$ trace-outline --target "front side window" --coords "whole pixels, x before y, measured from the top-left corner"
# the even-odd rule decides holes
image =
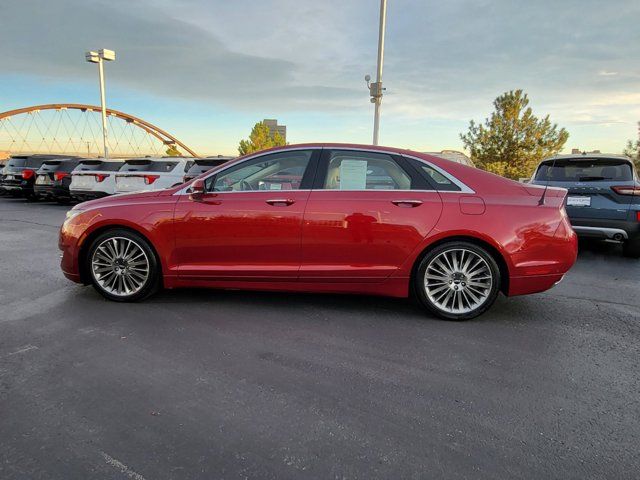
[[[206,184],[206,190],[218,192],[233,191],[299,190],[313,151],[306,150],[304,151],[288,151],[263,156],[241,163],[207,179]]]
[[[411,178],[390,155],[366,152],[336,151],[331,153],[323,189],[336,190],[411,190]]]

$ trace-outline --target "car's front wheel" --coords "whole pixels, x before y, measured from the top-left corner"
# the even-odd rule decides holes
[[[147,240],[137,233],[122,229],[114,229],[103,233],[94,239],[88,251],[87,260],[87,266],[92,283],[96,290],[108,299],[123,302],[129,302],[143,299],[158,291],[160,284],[160,272],[158,262],[154,253]]]
[[[501,281],[499,268],[495,260],[487,250],[472,243],[461,241],[452,241],[438,246],[426,254],[418,266],[414,280],[418,299],[427,309],[439,317],[450,320],[466,320],[479,316],[491,307],[497,297]]]

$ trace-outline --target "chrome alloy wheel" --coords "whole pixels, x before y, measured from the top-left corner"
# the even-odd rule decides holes
[[[140,291],[148,281],[150,269],[149,259],[141,246],[133,240],[123,237],[111,237],[101,242],[94,251],[91,260],[91,270],[94,278],[101,288],[112,295],[126,297],[134,294]]]
[[[487,300],[490,295],[494,281],[492,272],[486,260],[477,253],[467,249],[458,248],[445,251],[434,257],[427,266],[424,277],[425,292],[433,304],[442,311],[453,314],[463,314],[471,312],[481,307]]]

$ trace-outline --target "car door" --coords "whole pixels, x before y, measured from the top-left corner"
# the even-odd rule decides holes
[[[279,152],[257,156],[217,172],[205,179],[205,194],[198,201],[184,194],[177,203],[175,215],[175,246],[173,264],[178,266],[179,278],[209,278],[219,280],[295,280],[299,271],[301,250],[300,245],[303,215],[317,165],[320,150],[307,149],[299,150],[290,149]]]
[[[302,236],[302,262],[299,277],[301,281],[340,281],[379,282],[393,274],[434,227],[442,211],[442,203],[439,193],[431,188],[423,177],[404,158],[386,153],[339,149],[332,150],[324,149],[314,187],[309,197],[304,217]]]

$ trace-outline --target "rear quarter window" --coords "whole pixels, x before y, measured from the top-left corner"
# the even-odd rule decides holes
[[[414,159],[409,158],[410,163],[413,165],[432,187],[439,191],[461,191],[460,187],[449,178],[438,170],[430,165]]]

